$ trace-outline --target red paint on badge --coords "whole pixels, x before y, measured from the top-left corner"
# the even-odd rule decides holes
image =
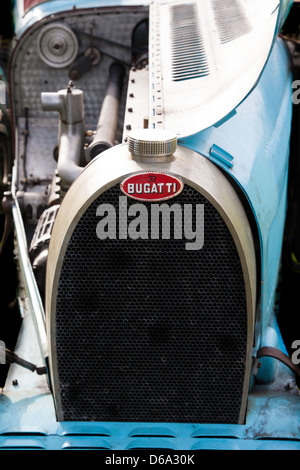
[[[142,201],[153,201],[151,202],[167,200],[176,196],[183,190],[184,185],[181,179],[172,175],[160,172],[151,172],[149,171],[136,174],[128,177],[121,183],[120,188],[124,194],[134,199]]]
[[[26,12],[32,8],[42,3],[49,1],[50,0],[24,0],[24,12]]]

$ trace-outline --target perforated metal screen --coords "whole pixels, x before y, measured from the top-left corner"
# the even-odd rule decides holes
[[[218,212],[201,194],[187,185],[179,196],[170,200],[167,204],[204,204],[205,235],[203,249],[196,251],[186,251],[185,246],[186,240],[155,240],[149,239],[101,240],[96,236],[97,208],[102,203],[115,205],[117,217],[120,189],[118,184],[100,195],[83,214],[73,233],[63,261],[57,296],[56,327],[57,368],[64,420],[238,423],[244,381],[247,334],[247,319],[244,281],[238,253],[230,233]],[[128,198],[128,206],[137,202]],[[149,211],[152,203],[145,203]]]

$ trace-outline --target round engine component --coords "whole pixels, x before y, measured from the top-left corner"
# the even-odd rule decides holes
[[[55,68],[63,68],[69,66],[76,58],[78,51],[78,42],[76,36],[70,28],[63,23],[47,24],[42,30],[38,38],[38,49],[40,58],[48,65]]]
[[[102,56],[101,52],[95,47],[91,47],[85,50],[84,57],[90,58],[92,60],[91,65],[94,66],[98,65],[100,63]]]

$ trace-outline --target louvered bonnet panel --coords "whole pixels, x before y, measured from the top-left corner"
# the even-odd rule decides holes
[[[269,55],[277,25],[279,6],[277,0],[229,0],[225,2],[221,0],[197,0],[179,1],[157,1],[150,6],[150,59],[149,63],[151,80],[150,95],[150,126],[156,128],[163,127],[174,131],[182,137],[196,133],[218,122],[231,113],[252,89],[261,73]]]

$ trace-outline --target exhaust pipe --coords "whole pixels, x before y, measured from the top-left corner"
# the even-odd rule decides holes
[[[119,109],[122,90],[122,86],[125,73],[124,67],[118,63],[113,63],[110,68],[109,73],[109,79],[106,94],[102,105],[96,130],[93,140],[89,147],[86,150],[86,156],[87,160],[91,160],[96,156],[106,150],[114,146],[115,137],[118,123]]]

